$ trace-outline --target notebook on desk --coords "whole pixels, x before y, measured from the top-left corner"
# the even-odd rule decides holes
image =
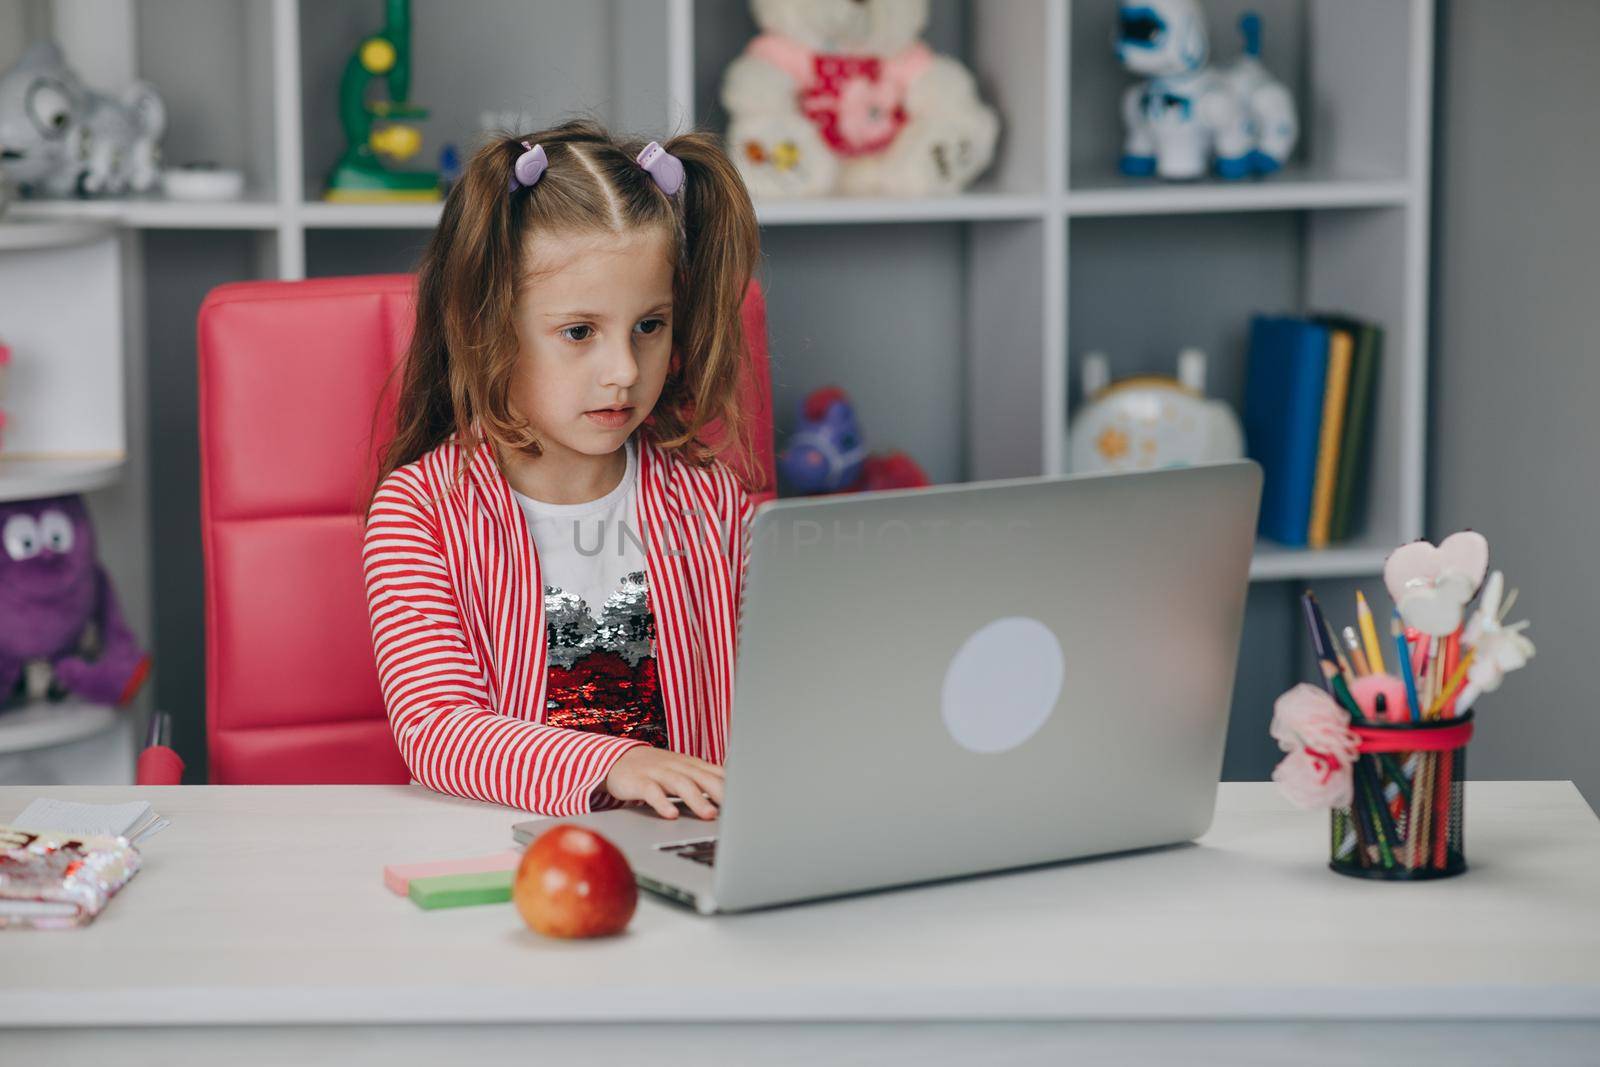
[[[0,928],[67,928],[88,925],[140,868],[141,855],[125,838],[0,826]]]

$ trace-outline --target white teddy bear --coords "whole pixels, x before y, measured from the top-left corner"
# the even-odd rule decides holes
[[[919,38],[928,18],[928,0],[751,0],[752,13],[762,31],[726,71],[721,100],[731,116],[727,135],[730,152],[753,196],[882,195],[916,196],[959,192],[991,163],[999,126],[997,114],[979,99],[973,77],[958,60],[934,54]]]

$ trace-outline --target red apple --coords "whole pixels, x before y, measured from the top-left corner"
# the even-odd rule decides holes
[[[573,824],[559,824],[543,833],[527,847],[517,870],[512,891],[514,904],[529,927],[542,935],[563,938],[581,938],[611,935],[622,931],[628,924],[636,908],[638,893],[633,873],[623,853],[603,836]]]

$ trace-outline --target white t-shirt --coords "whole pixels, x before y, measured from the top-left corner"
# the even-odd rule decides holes
[[[626,470],[619,484],[604,496],[589,502],[566,505],[541,502],[514,491],[513,495],[525,514],[538,555],[543,586],[580,597],[593,617],[600,618],[609,598],[620,588],[626,576],[645,571],[644,532],[636,520],[637,452],[631,438],[626,442]]]

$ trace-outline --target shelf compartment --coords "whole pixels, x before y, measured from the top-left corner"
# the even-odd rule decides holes
[[[902,449],[921,464],[935,483],[957,482],[965,478],[966,444],[962,428],[967,359],[964,327],[968,317],[968,279],[962,265],[962,247],[969,238],[964,226],[928,224],[830,228],[805,226],[781,228],[767,233],[762,281],[768,293],[768,339],[771,352],[776,436],[780,446],[795,426],[797,404],[814,389],[831,384],[845,387],[855,404],[868,448],[875,453]],[[983,223],[975,227],[1030,225],[1025,223]]]
[[[126,453],[123,346],[121,237],[109,229],[97,235],[78,232],[79,223],[42,223],[40,227],[68,227],[75,243],[42,246],[0,255],[0,292],[4,293],[6,313],[0,325],[0,339],[12,349],[3,404],[7,416],[2,457],[28,459],[121,457]],[[45,468],[28,468],[30,477],[49,474]],[[0,232],[34,227],[5,225]]]
[[[442,212],[442,203],[360,204],[311,201],[299,205],[298,216],[307,229],[431,229],[439,223]]]
[[[1046,147],[1055,143],[1054,125],[1059,122],[1059,109],[1050,99],[1052,57],[1045,28],[1055,24],[1050,12],[1059,0],[933,0],[922,38],[933,51],[959,59],[975,76],[980,97],[1001,114],[1001,129],[992,166],[980,177],[977,188],[997,194],[1040,194],[1047,188]],[[729,119],[720,99],[724,73],[758,31],[746,0],[697,0],[693,5],[691,58],[692,112],[696,124],[725,134]],[[952,216],[970,218],[1018,217],[1011,214]]]
[[[239,230],[276,228],[285,220],[286,212],[280,204],[261,195],[250,195],[238,200],[210,202],[174,200],[159,196],[148,196],[79,200],[20,200],[11,206],[7,217],[30,222],[59,221],[85,221],[118,224],[141,229],[222,229]]]
[[[1062,401],[1074,415],[1082,397],[1076,362],[1089,350],[1107,352],[1114,380],[1148,374],[1172,376],[1180,348],[1196,346],[1208,354],[1206,393],[1241,412],[1247,372],[1250,319],[1253,314],[1344,312],[1383,326],[1384,345],[1371,418],[1370,464],[1356,540],[1311,553],[1264,545],[1253,572],[1257,578],[1373,574],[1389,549],[1421,534],[1424,381],[1419,274],[1426,264],[1415,238],[1414,207],[1266,213],[1205,214],[1145,219],[1076,218],[1070,222],[1068,385]]]
[[[115,484],[121,476],[126,461],[122,456],[47,458],[13,458],[0,453],[0,502],[35,499],[89,492]]]
[[[410,273],[416,270],[431,235],[425,230],[391,227],[365,230],[338,228],[312,230],[306,234],[306,265],[308,277],[320,277],[382,273]]]
[[[45,219],[31,218],[19,212],[14,205],[0,223],[0,253],[28,251],[59,248],[88,243],[107,237],[110,232],[106,226],[75,219]]]
[[[758,218],[763,225],[870,224],[878,223],[1039,219],[1050,210],[1044,198],[1036,195],[989,192],[978,192],[945,197],[896,198],[891,197],[771,199],[756,203]]]
[[[979,192],[946,197],[897,198],[883,197],[770,199],[756,203],[758,219],[765,226],[876,224],[906,222],[951,222],[1042,218],[1050,209],[1043,196],[994,192]],[[299,206],[299,217],[308,229],[432,229],[440,220],[442,204],[351,204],[308,202]]]
[[[1396,545],[1377,545],[1363,542],[1338,545],[1319,550],[1289,548],[1264,540],[1258,542],[1251,562],[1250,575],[1252,581],[1370,576],[1380,574],[1385,560]]]
[[[0,754],[22,753],[64,744],[99,734],[116,727],[125,714],[112,707],[66,700],[58,703],[39,701],[0,711]]]
[[[479,116],[483,111],[521,112],[537,128],[577,115],[593,115],[606,124],[616,121],[659,129],[659,121],[643,114],[638,76],[616,53],[613,42],[640,36],[639,25],[660,45],[666,9],[619,3],[573,3],[549,0],[470,7],[443,0],[416,0],[412,7],[411,97],[430,114],[415,124],[423,137],[420,152],[396,166],[408,170],[436,170],[441,147],[453,143],[464,162],[480,142]],[[308,199],[320,199],[328,176],[346,147],[339,117],[339,81],[352,52],[366,36],[383,27],[382,4],[336,4],[299,0],[299,54],[304,188]],[[402,213],[391,221],[358,223],[363,226],[432,226],[420,216]],[[653,84],[651,95],[660,98],[660,86]]]
[[[1126,216],[1263,211],[1333,209],[1405,205],[1413,194],[1409,185],[1402,179],[1343,176],[1314,168],[1292,165],[1280,173],[1263,179],[1235,182],[1209,181],[1190,183],[1171,183],[1148,178],[1128,178],[1111,171],[1077,174],[1066,198],[1066,212],[1074,217]]]
[[[208,210],[226,205],[162,202],[128,207],[130,226],[217,228],[259,228],[276,224],[260,208],[276,199],[277,155],[274,139],[274,64],[271,4],[249,0],[139,0],[134,19],[137,36],[125,46],[136,57],[140,76],[153,84],[167,106],[168,122],[161,144],[164,168],[202,160],[243,172],[252,208],[237,216]],[[84,71],[90,82],[98,85],[92,72]]]
[[[1413,136],[1426,122],[1426,113],[1416,106],[1415,79],[1426,79],[1431,20],[1421,4],[1383,0],[1209,0],[1204,6],[1212,58],[1228,67],[1243,51],[1238,20],[1248,10],[1262,15],[1264,67],[1283,82],[1296,100],[1301,132],[1289,164],[1309,170],[1308,187],[1298,202],[1274,206],[1272,192],[1260,206],[1321,208],[1383,202],[1369,197],[1398,196],[1407,177],[1426,172],[1426,143]],[[1083,202],[1086,213],[1134,214],[1137,206],[1109,196],[1125,136],[1121,113],[1122,95],[1140,79],[1121,67],[1112,47],[1117,5],[1108,3],[1072,3],[1069,38],[1072,115],[1067,153],[1072,191],[1093,190],[1097,196]],[[1243,210],[1255,205],[1228,201],[1221,207],[1202,197],[1190,208],[1183,199],[1152,198],[1150,210]],[[1249,187],[1263,191],[1276,184],[1294,185],[1279,175]],[[1385,178],[1401,184],[1384,191]],[[1332,178],[1337,186],[1317,187]],[[1239,197],[1260,203],[1253,194]]]

